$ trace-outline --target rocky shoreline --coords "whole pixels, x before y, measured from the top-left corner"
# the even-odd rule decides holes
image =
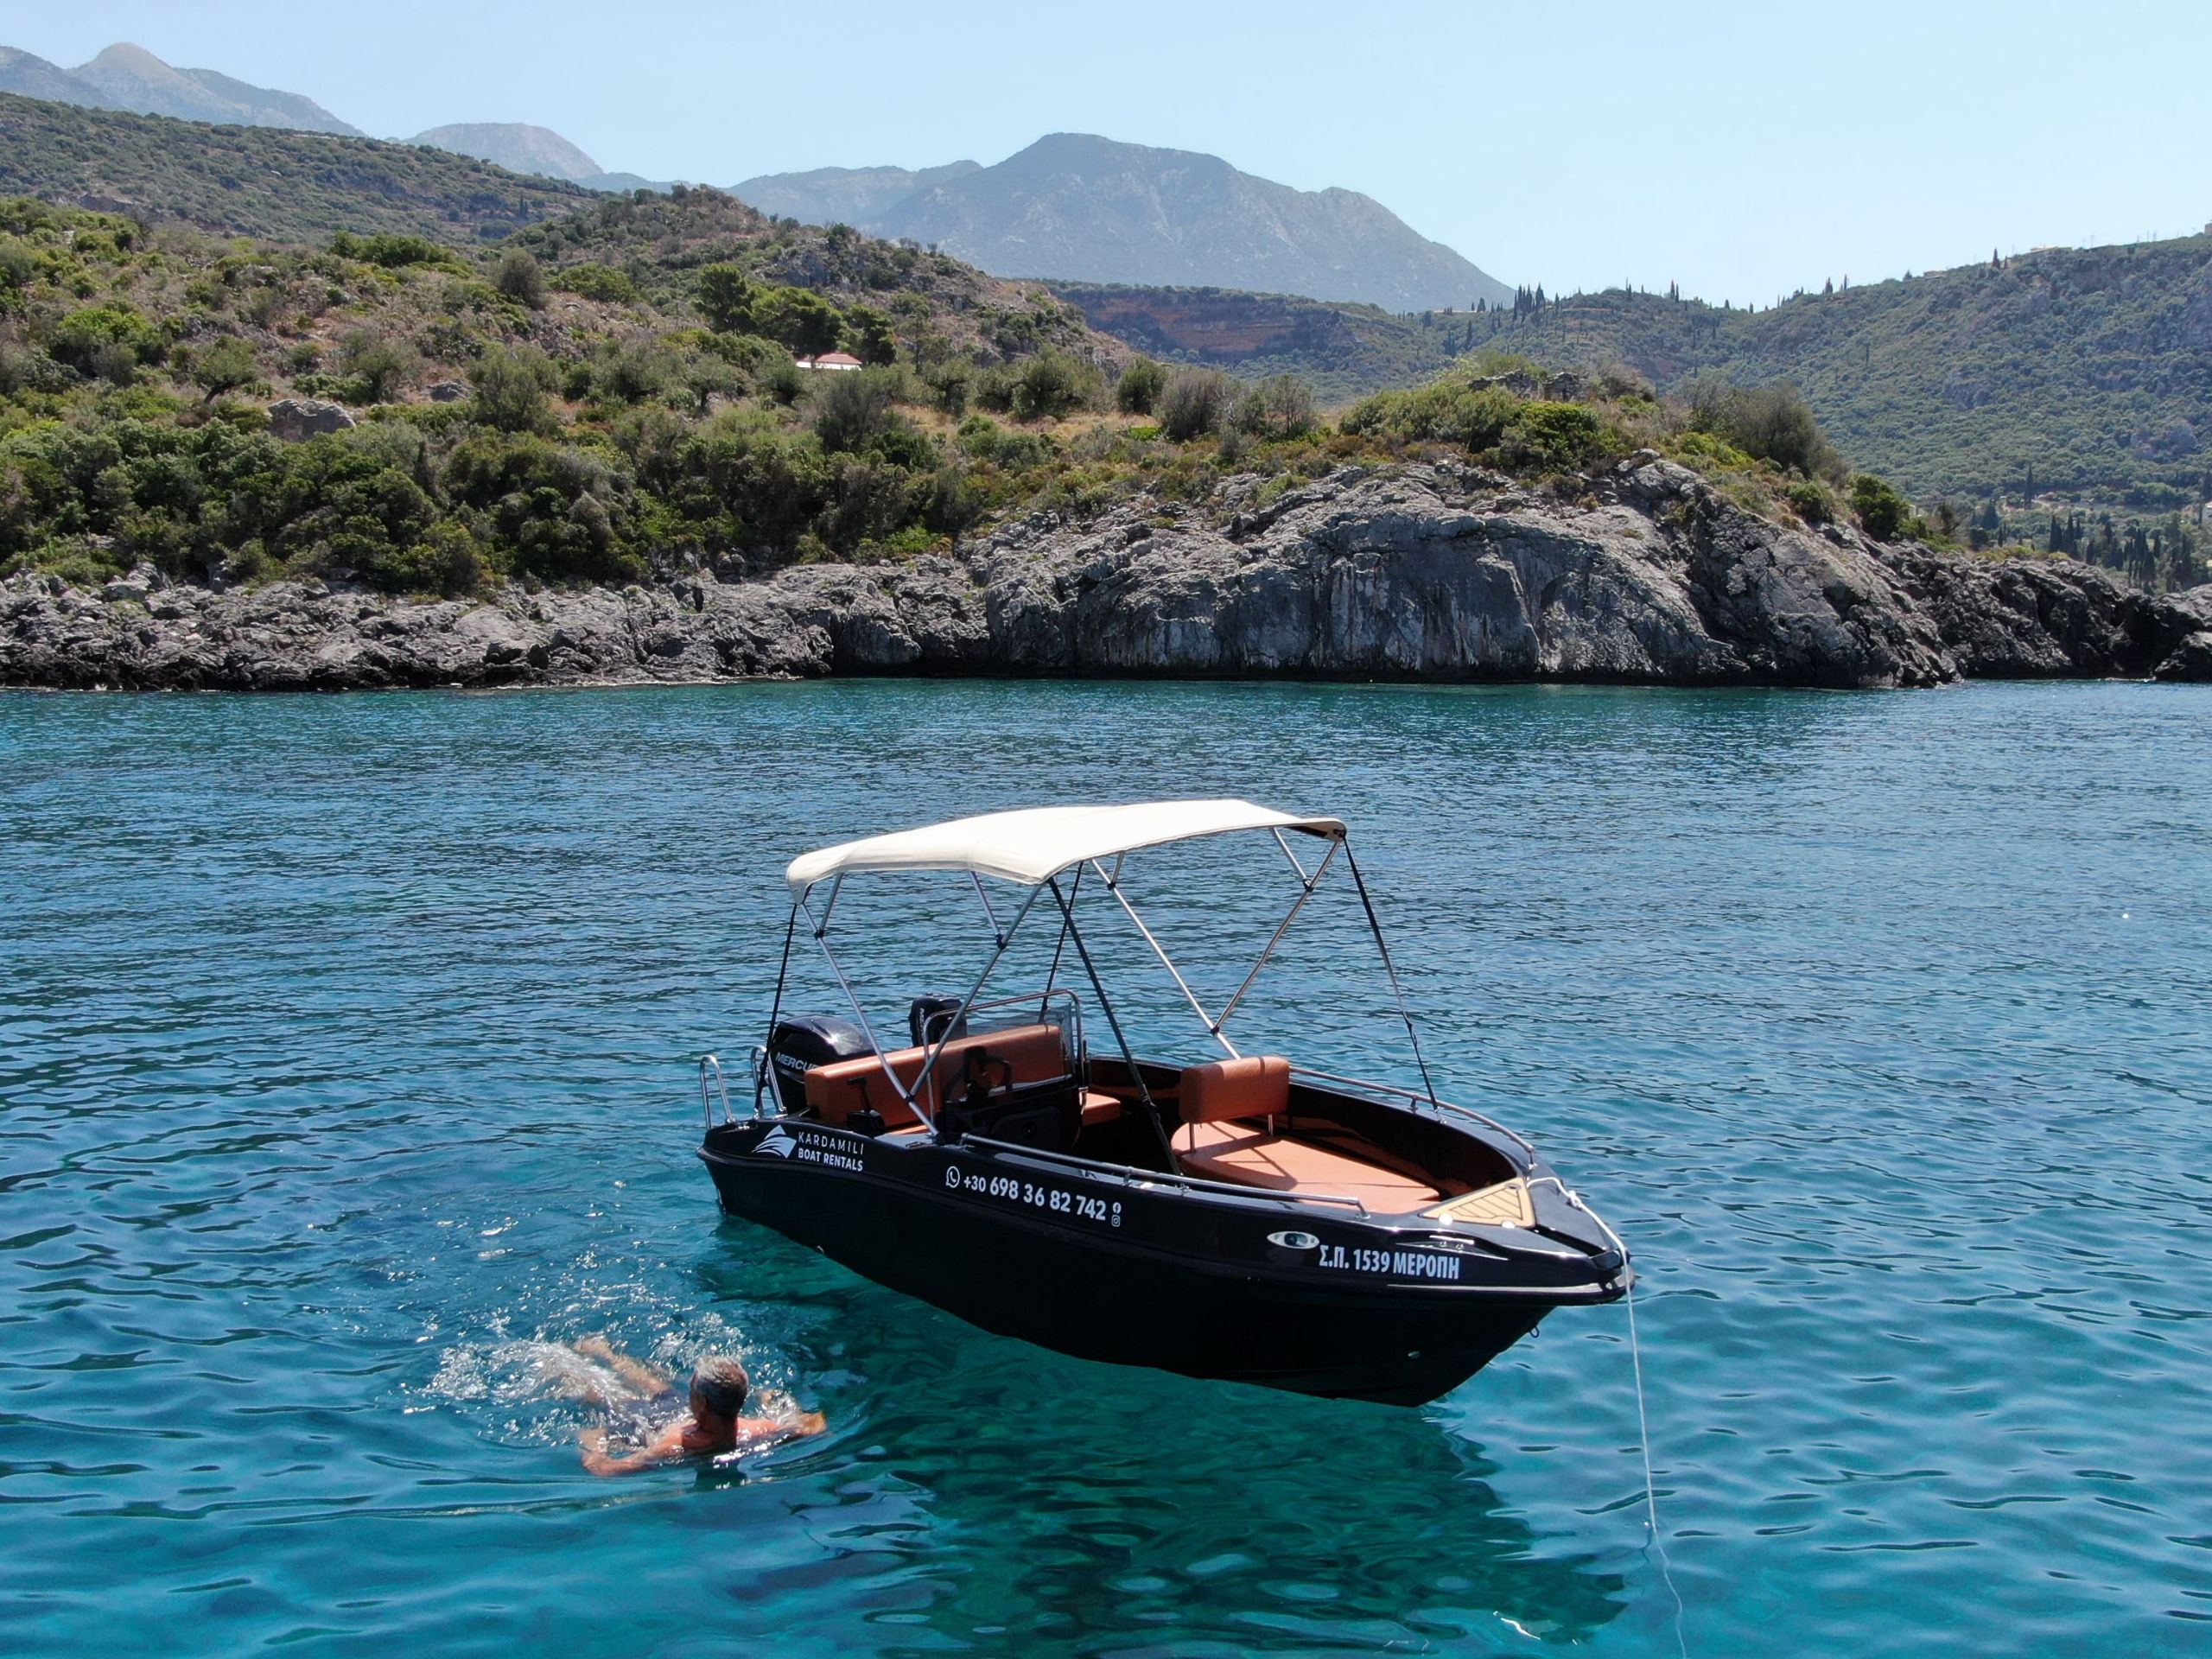
[[[1599,475],[1572,501],[1452,464],[1342,471],[1269,499],[1260,480],[1235,480],[1203,508],[1141,497],[1078,524],[1048,515],[1019,521],[951,556],[893,565],[803,564],[751,581],[688,575],[649,587],[505,592],[487,601],[411,601],[316,582],[231,590],[165,584],[148,570],[89,593],[31,572],[0,582],[0,684],[28,687],[270,690],[684,682],[836,674],[1097,675],[1881,687],[1931,686],[1965,677],[2126,677],[2212,681],[2212,588],[2156,597],[2071,561],[1995,562],[1872,541],[1854,530],[1784,528],[1735,505],[1693,473],[1645,453]]]

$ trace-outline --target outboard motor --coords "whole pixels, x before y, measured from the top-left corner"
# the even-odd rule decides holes
[[[967,1020],[958,1017],[964,1003],[961,997],[941,995],[927,995],[913,998],[909,1013],[910,1031],[913,1046],[925,1047],[947,1038],[955,1039],[967,1035]]]
[[[812,1067],[869,1054],[876,1052],[861,1027],[854,1021],[831,1015],[789,1015],[778,1020],[767,1045],[766,1065],[782,1112],[798,1113],[805,1109],[804,1073]]]

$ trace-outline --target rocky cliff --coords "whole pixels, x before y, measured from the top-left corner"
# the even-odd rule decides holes
[[[1992,563],[1871,542],[1853,530],[1783,528],[1733,505],[1694,474],[1643,454],[1593,478],[1577,500],[1530,493],[1497,475],[1448,465],[1339,473],[1267,499],[1258,480],[1238,480],[1198,506],[1140,498],[1087,523],[1024,519],[951,556],[890,566],[807,565],[747,582],[684,575],[652,588],[505,593],[492,601],[408,601],[311,582],[225,592],[124,579],[94,594],[29,573],[0,584],[0,683],[60,687],[297,689],[690,680],[838,673],[1095,674],[1532,680],[1853,687],[1926,686],[1969,676],[2212,676],[2212,590],[2153,598],[2070,562]]]

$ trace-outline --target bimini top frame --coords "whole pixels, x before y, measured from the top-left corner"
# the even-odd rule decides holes
[[[1217,1043],[1233,1058],[1239,1053],[1224,1029],[1337,855],[1342,851],[1393,990],[1431,1106],[1440,1109],[1403,993],[1341,819],[1289,815],[1238,798],[1034,809],[995,813],[841,844],[802,855],[786,868],[794,898],[770,1024],[772,1039],[789,972],[791,948],[803,917],[881,1064],[888,1082],[935,1137],[935,1120],[924,1103],[926,1084],[947,1042],[960,1026],[1039,899],[1050,891],[1063,923],[1052,969],[1055,981],[1066,946],[1072,944],[1172,1164],[1166,1129],[1075,920],[1074,904],[1087,870],[1111,893]],[[970,876],[995,946],[956,1016],[928,1050],[911,1086],[900,1081],[827,941],[830,925],[845,876],[861,872],[954,871]],[[1245,978],[1217,1014],[1210,1014],[1129,900],[1121,879],[1125,855],[1133,850],[1242,830],[1268,830],[1296,874],[1298,894]],[[1032,889],[1008,925],[1002,925],[980,878],[987,874]],[[1321,861],[1309,872],[1291,848],[1286,831],[1328,842]],[[812,900],[824,882],[829,889],[818,916]]]
[[[1347,827],[1338,818],[1295,817],[1238,799],[1206,799],[1096,806],[1039,808],[988,814],[837,845],[803,855],[788,865],[785,879],[796,894],[842,874],[868,871],[952,871],[997,877],[1024,886],[1039,887],[1054,876],[1084,863],[1144,848],[1243,830],[1275,830],[1342,841]]]

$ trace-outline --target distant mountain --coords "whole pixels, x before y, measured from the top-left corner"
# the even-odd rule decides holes
[[[99,108],[115,107],[105,93],[48,60],[15,48],[0,47],[0,92]]]
[[[1077,281],[1234,289],[1377,304],[1395,311],[1416,311],[1510,299],[1510,290],[1449,248],[1421,237],[1372,199],[1343,188],[1306,193],[1243,173],[1216,156],[1123,143],[1089,135],[1058,134],[1046,137],[1002,162],[921,188],[857,226],[874,233],[929,243],[1000,275]]]
[[[359,137],[361,133],[305,96],[256,86],[211,70],[175,68],[140,47],[118,42],[71,73],[74,79],[93,89],[106,107],[216,124],[265,126]]]
[[[588,175],[575,181],[583,188],[594,191],[615,194],[630,194],[640,189],[667,194],[673,188],[672,181],[650,180],[635,173],[613,172]]]
[[[918,170],[894,167],[817,168],[810,171],[756,176],[731,188],[731,193],[765,213],[822,225],[842,222],[860,228],[915,193],[982,170],[979,163],[965,160]]]
[[[523,124],[458,124],[434,128],[406,142],[482,160],[515,173],[560,179],[591,190],[612,194],[630,194],[640,188],[666,194],[671,184],[626,172],[609,172],[578,147],[550,129]]]
[[[444,125],[418,134],[407,142],[485,160],[517,173],[538,175],[582,182],[607,173],[599,162],[557,133],[543,127],[522,124],[480,123]]]
[[[413,145],[263,127],[213,126],[0,94],[0,197],[22,194],[63,204],[185,222],[213,231],[297,242],[320,241],[337,231],[409,232],[461,243],[496,238],[601,200],[568,181],[523,176],[473,159]]]

